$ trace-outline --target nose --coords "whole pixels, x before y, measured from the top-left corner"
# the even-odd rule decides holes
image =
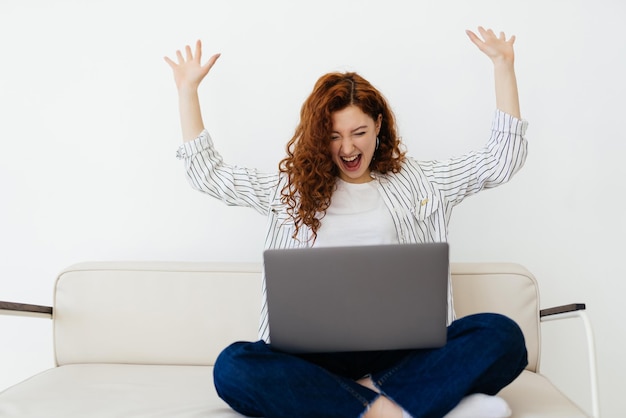
[[[339,141],[341,141],[340,152],[344,154],[351,154],[354,150],[355,149],[354,142],[350,136],[348,136],[343,138]]]

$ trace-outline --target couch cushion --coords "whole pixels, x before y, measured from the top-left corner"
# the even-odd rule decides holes
[[[63,366],[46,371],[0,393],[0,416],[8,418],[103,418],[118,417],[185,418],[200,417],[223,418],[242,418],[230,409],[217,395],[214,389],[211,366],[169,366],[102,364],[76,365]],[[571,402],[543,376],[525,370],[520,377],[499,394],[509,403],[513,412],[512,418],[566,418],[586,417],[583,411]]]
[[[0,416],[4,418],[101,418],[121,417],[182,418],[202,417],[223,418],[236,418],[241,416],[230,409],[217,395],[214,388],[211,366],[164,366],[142,365],[100,364],[74,364],[50,369],[2,392],[0,398]]]
[[[537,282],[533,275],[523,266],[512,263],[452,263],[451,268],[454,301],[456,314],[460,317],[479,312],[495,312],[503,314],[516,321],[523,331],[528,352],[528,370],[537,371],[539,367],[539,359],[540,355],[539,294]]]
[[[212,365],[220,350],[236,340],[257,340],[261,299],[261,265],[242,263],[107,262],[103,263],[81,263],[70,267],[59,275],[55,289],[54,324],[54,340],[57,365],[84,363],[161,364],[166,365]]]
[[[501,391],[499,395],[507,401],[513,412],[512,418],[569,418],[588,417],[588,415],[570,400],[561,392],[543,375],[532,372],[526,370],[512,383]]]

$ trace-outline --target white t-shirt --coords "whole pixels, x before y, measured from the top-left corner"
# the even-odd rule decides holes
[[[317,238],[314,243],[315,247],[345,246],[354,245],[375,245],[399,243],[397,232],[390,213],[381,196],[378,189],[378,181],[374,180],[366,183],[355,184],[346,182],[338,178],[336,183],[337,187],[332,196],[330,205],[321,221],[321,226],[317,232]]]

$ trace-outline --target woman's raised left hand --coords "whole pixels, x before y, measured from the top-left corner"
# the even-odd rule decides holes
[[[479,36],[470,30],[466,30],[467,35],[473,43],[495,63],[501,63],[499,62],[513,64],[514,60],[514,50],[513,45],[515,41],[515,36],[513,35],[507,40],[504,32],[500,32],[499,36],[497,36],[492,29],[486,29],[480,26],[478,28]]]

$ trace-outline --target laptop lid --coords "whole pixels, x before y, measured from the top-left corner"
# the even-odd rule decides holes
[[[449,268],[449,248],[447,243],[425,243],[364,246],[330,247],[295,249],[273,249],[264,251],[264,259],[271,346],[277,349],[293,353],[357,351],[433,348],[442,346],[446,343],[447,323],[447,292]]]

